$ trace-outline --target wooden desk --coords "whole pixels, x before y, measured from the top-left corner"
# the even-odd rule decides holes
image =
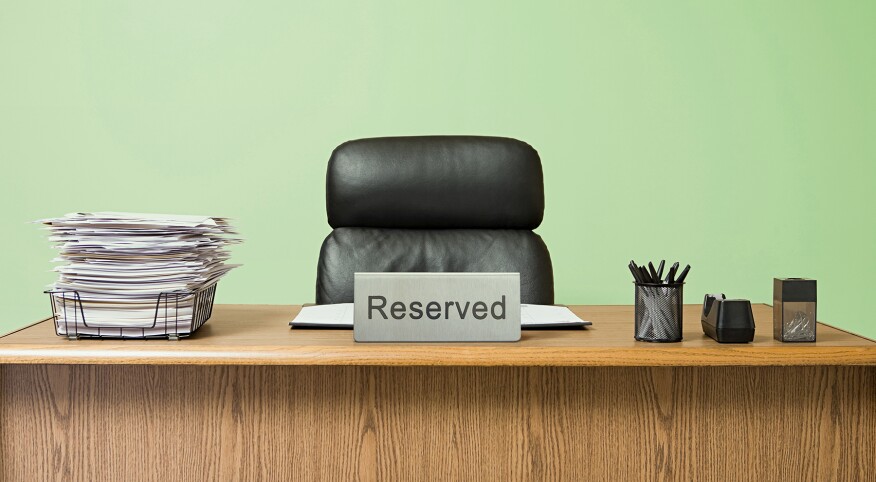
[[[650,344],[633,341],[632,306],[578,306],[572,310],[595,325],[584,331],[524,331],[522,342],[505,344],[355,344],[350,330],[288,330],[298,306],[217,305],[212,319],[192,338],[181,341],[70,341],[56,336],[50,323],[42,322],[0,338],[0,474],[2,480],[108,480],[371,479],[392,480],[479,479],[614,480],[661,479],[694,480],[873,480],[876,449],[876,343],[820,324],[817,344],[783,344],[772,341],[771,308],[755,305],[757,333],[752,345],[719,345],[701,334],[698,305],[686,306],[684,343]]]

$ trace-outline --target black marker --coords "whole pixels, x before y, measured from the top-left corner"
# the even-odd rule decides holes
[[[640,265],[639,270],[643,279],[643,282],[647,283],[651,283],[653,282],[650,277],[646,268]]]
[[[638,283],[642,283],[642,280],[640,274],[639,274],[637,266],[633,260],[631,260],[628,266],[634,278],[634,280]]]
[[[691,267],[690,264],[689,266],[688,264],[679,276],[676,282],[678,283],[682,283],[686,277]]]
[[[679,262],[675,262],[670,269],[666,280],[668,284],[671,284],[675,283],[675,275],[677,271],[679,266]]]
[[[665,260],[661,260],[661,261],[657,270],[657,279],[662,281],[663,277],[663,273],[665,264]]]
[[[658,283],[660,282],[660,278],[657,272],[654,267],[652,262],[649,262],[648,265],[649,273],[651,277],[654,281]]]

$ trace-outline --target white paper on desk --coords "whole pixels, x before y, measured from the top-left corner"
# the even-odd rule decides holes
[[[521,304],[521,323],[523,327],[530,327],[534,328],[541,327],[583,326],[587,326],[592,324],[591,322],[582,320],[576,315],[566,306],[544,305]]]
[[[340,304],[333,304],[304,306],[294,320],[290,322],[290,326],[311,327],[332,327],[353,328],[353,303],[342,303]]]
[[[295,319],[289,323],[294,327],[322,327],[353,328],[353,303],[343,303],[341,304],[313,305],[303,307]],[[565,327],[586,326],[593,323],[582,320],[565,306],[521,304],[521,326],[525,328],[554,327]]]

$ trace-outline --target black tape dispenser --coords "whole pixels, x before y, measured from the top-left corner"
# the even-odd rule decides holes
[[[750,301],[741,299],[729,300],[722,294],[707,294],[704,299],[703,310],[701,321],[703,330],[705,334],[720,343],[747,343],[753,340],[755,328],[754,319]]]

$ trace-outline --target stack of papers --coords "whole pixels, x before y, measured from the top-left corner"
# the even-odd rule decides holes
[[[185,334],[191,332],[194,295],[190,292],[211,286],[237,265],[227,264],[228,256],[227,245],[240,242],[227,219],[214,217],[104,212],[74,213],[59,218],[40,220],[50,232],[49,238],[60,251],[60,256],[54,260],[66,263],[54,269],[59,273],[59,280],[50,288],[54,291],[77,292],[81,302],[81,311],[73,310],[72,293],[64,293],[67,300],[64,304],[60,295],[53,296],[58,318],[59,334],[66,334],[67,329],[76,334],[139,337],[172,333]],[[157,317],[158,300],[161,293],[180,293],[169,296],[168,310],[165,314],[164,298]]]
[[[291,327],[312,328],[353,328],[354,315],[353,303],[343,303],[339,304],[315,305],[303,307],[295,319],[290,322]],[[591,322],[582,320],[565,306],[521,304],[521,328],[580,327],[590,325]]]

